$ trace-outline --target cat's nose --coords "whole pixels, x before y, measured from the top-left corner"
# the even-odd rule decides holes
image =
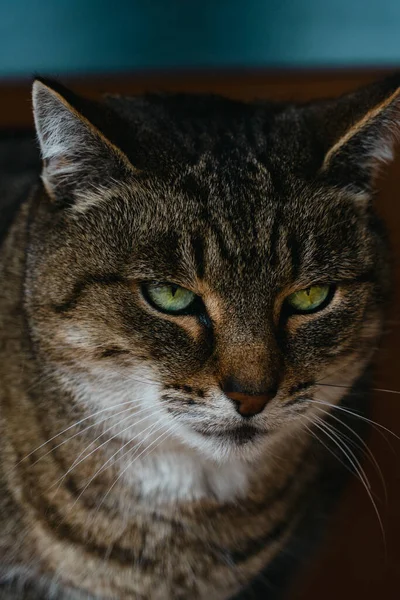
[[[276,394],[273,392],[261,395],[250,395],[238,392],[229,392],[231,393],[226,393],[227,397],[231,399],[234,403],[237,411],[242,417],[250,417],[260,413],[264,409],[266,405]]]
[[[238,388],[240,389],[238,385],[234,385],[230,382],[227,382],[222,388],[226,396],[233,402],[238,413],[244,417],[250,417],[262,412],[268,402],[272,400],[276,396],[277,390],[276,388],[272,388],[265,390],[258,394],[253,392],[247,391],[243,389],[239,391]]]

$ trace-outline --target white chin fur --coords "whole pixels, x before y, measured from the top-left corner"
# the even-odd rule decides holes
[[[162,502],[177,500],[186,501],[203,498],[216,498],[220,501],[231,501],[246,494],[256,465],[262,457],[264,470],[272,460],[268,452],[269,435],[262,435],[241,443],[227,437],[202,435],[194,430],[188,414],[177,418],[171,416],[161,398],[161,387],[154,372],[148,367],[142,366],[118,371],[115,367],[93,366],[84,374],[75,372],[63,373],[62,382],[86,409],[88,415],[95,414],[94,421],[101,422],[104,434],[100,443],[111,438],[121,444],[122,450],[113,462],[120,468],[120,476],[136,490],[151,501]],[[222,394],[217,392],[213,400],[213,424],[222,423],[221,428],[238,426],[241,420]],[[351,384],[362,369],[364,361],[352,361],[350,365],[341,369],[339,384],[346,386]],[[325,394],[324,400],[335,404],[347,389],[334,386],[322,388]],[[207,426],[210,416],[207,411],[193,422],[193,426]],[[104,456],[108,459],[107,444],[103,444]],[[323,404],[313,403],[316,408],[324,408]],[[133,410],[125,412],[127,407]]]
[[[117,374],[114,368],[102,368],[93,368],[85,375],[63,374],[63,383],[87,409],[87,415],[97,413],[95,420],[102,421],[101,425],[106,432],[100,443],[110,437],[121,442],[121,446],[133,440],[137,446],[134,452],[122,450],[117,463],[120,468],[121,477],[138,492],[155,502],[186,501],[211,498],[224,502],[233,500],[246,494],[252,469],[249,463],[260,454],[260,441],[250,441],[242,445],[213,437],[205,437],[170,416],[160,399],[160,387],[150,369],[141,368],[136,372]],[[134,411],[122,413],[130,403]]]
[[[265,448],[267,441],[267,436],[260,436],[246,442],[240,443],[228,437],[212,436],[204,436],[188,427],[183,426],[179,433],[186,444],[206,457],[222,466],[225,462],[234,461],[255,462]]]

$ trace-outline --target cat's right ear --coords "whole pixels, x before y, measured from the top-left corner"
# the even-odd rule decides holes
[[[61,93],[40,80],[35,80],[33,87],[33,109],[35,124],[43,161],[42,179],[49,196],[59,202],[67,201],[69,205],[83,204],[90,198],[91,204],[113,185],[130,177],[136,172],[134,168],[124,153],[107,139],[91,122],[69,103]]]

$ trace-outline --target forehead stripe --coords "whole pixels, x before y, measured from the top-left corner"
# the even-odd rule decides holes
[[[194,257],[197,276],[201,279],[204,277],[205,269],[205,259],[204,244],[204,240],[200,236],[196,236],[196,237],[192,239],[192,245]]]

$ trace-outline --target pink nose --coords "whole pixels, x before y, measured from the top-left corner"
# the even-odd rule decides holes
[[[251,395],[239,392],[225,392],[226,396],[232,400],[236,404],[237,410],[243,417],[249,417],[257,414],[261,412],[269,401],[272,400],[275,395],[275,392],[268,393],[261,395]]]

